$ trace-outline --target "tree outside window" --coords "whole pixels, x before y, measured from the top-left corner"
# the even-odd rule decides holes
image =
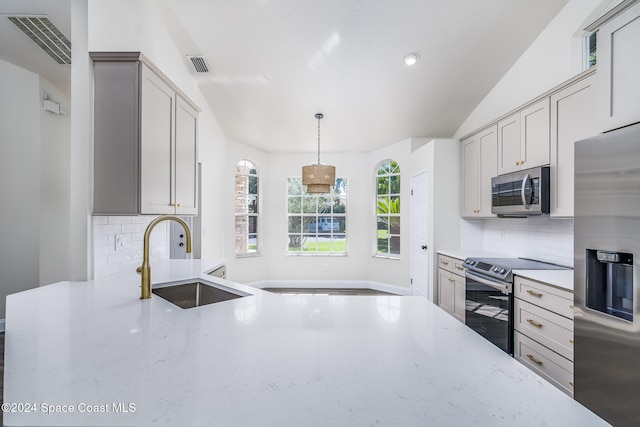
[[[347,179],[337,177],[335,185],[328,194],[307,194],[300,178],[288,178],[287,187],[288,247],[286,253],[300,255],[346,255],[347,231],[346,213],[347,205]]]
[[[258,255],[258,239],[259,191],[259,179],[256,167],[250,160],[241,160],[236,167],[235,186],[235,252],[236,256]]]
[[[597,31],[594,31],[585,36],[585,58],[586,56],[585,65],[585,70],[597,64]]]
[[[399,258],[400,252],[400,168],[397,162],[393,160],[386,160],[381,163],[376,172],[376,211],[377,215],[376,244],[376,255],[390,257]]]

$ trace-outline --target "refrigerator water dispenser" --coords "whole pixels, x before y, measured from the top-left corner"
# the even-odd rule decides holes
[[[586,289],[586,307],[613,316],[629,321],[633,321],[633,255],[628,253],[587,249],[586,258],[587,262]]]

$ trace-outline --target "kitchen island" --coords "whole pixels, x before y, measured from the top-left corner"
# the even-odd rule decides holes
[[[140,278],[133,272],[85,282],[62,282],[8,296],[7,301],[4,400],[10,406],[3,419],[6,426],[325,426],[416,426],[420,425],[449,426],[474,425],[489,426],[593,426],[608,425],[601,419],[424,298],[400,296],[309,296],[273,294],[203,274],[220,264],[198,260],[175,260],[152,263],[153,284],[200,277],[251,296],[190,309],[181,309],[155,295],[149,300],[140,300]]]

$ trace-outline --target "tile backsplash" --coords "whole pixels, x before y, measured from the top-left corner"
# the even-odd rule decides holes
[[[157,217],[154,216],[93,216],[94,268],[94,277],[98,278],[128,270],[134,271],[142,263],[143,251],[143,242],[144,232],[149,223]],[[150,239],[150,260],[168,259],[169,242],[168,221],[157,225],[152,232]]]
[[[513,256],[530,258],[567,266],[573,266],[573,242],[574,224],[572,218],[562,219],[552,218],[548,216],[540,216],[524,218],[501,218],[478,220],[462,220],[462,241],[461,247],[467,249],[482,249],[502,253]]]

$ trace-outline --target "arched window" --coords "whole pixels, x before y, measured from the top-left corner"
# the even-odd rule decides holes
[[[258,255],[259,251],[259,237],[258,229],[259,223],[258,219],[259,213],[259,179],[256,166],[250,160],[241,160],[237,165],[235,179],[235,252],[236,256]]]
[[[388,257],[399,258],[400,254],[400,182],[401,178],[400,173],[400,167],[396,161],[392,160],[385,160],[379,166],[376,171],[376,214],[377,218],[376,239],[376,255]]]

